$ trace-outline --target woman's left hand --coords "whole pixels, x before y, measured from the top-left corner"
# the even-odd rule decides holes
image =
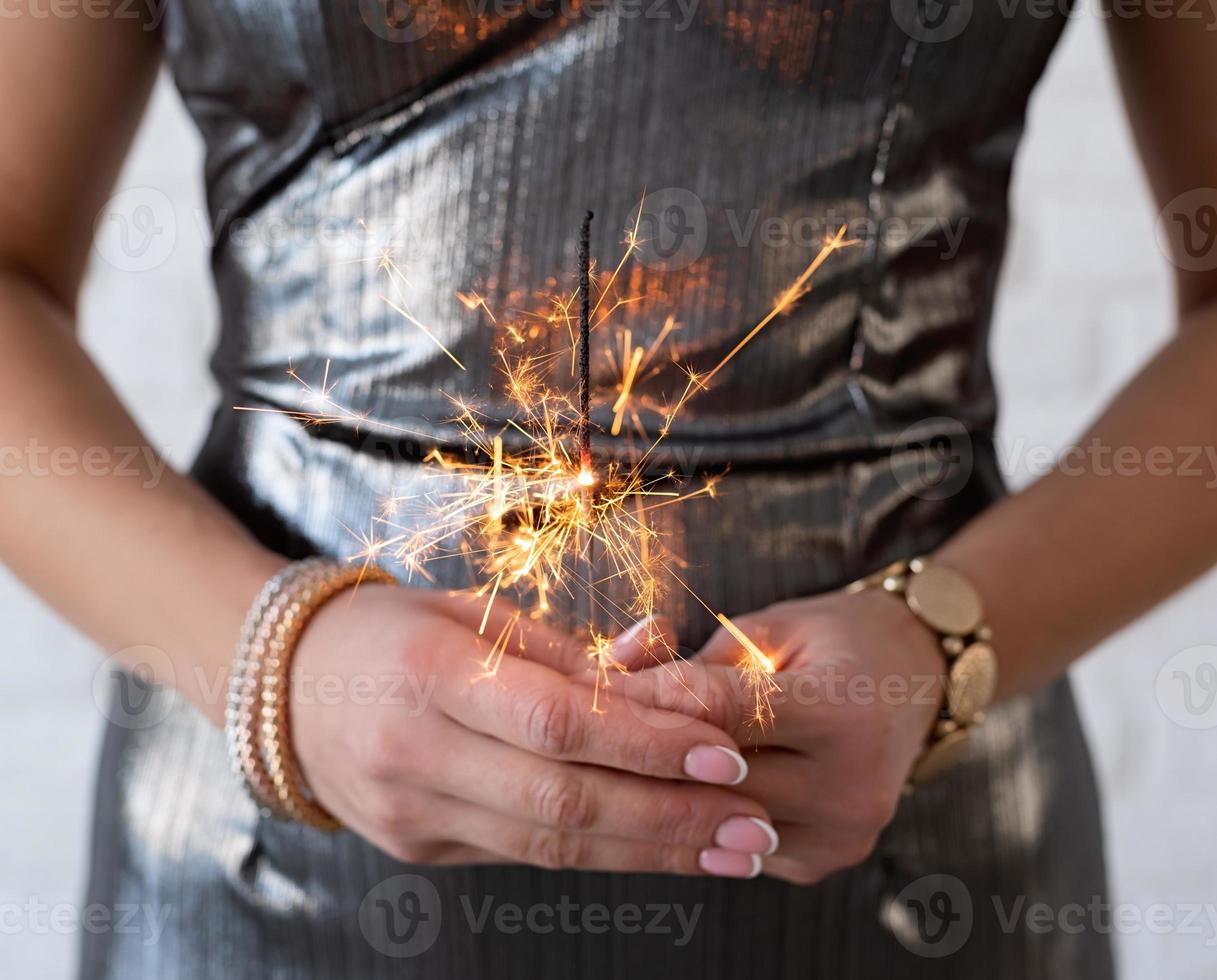
[[[903,784],[928,735],[941,702],[944,661],[933,635],[896,599],[881,592],[836,593],[810,599],[781,602],[732,622],[774,660],[772,718],[758,720],[755,692],[739,665],[746,652],[730,630],[721,627],[694,660],[651,667],[628,676],[621,687],[628,698],[710,721],[757,752],[747,754],[750,772],[740,789],[764,805],[776,823],[779,840],[776,850],[762,860],[764,873],[798,884],[813,884],[834,871],[859,863],[871,853],[879,834],[894,816]],[[745,856],[715,849],[703,855],[703,862],[740,862]]]

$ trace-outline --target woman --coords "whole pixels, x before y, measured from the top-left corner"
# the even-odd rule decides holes
[[[142,444],[134,424],[71,335],[74,305],[93,226],[163,56],[204,134],[223,334],[214,362],[222,406],[192,475],[152,480],[11,477],[2,483],[0,555],[98,643],[153,672],[155,725],[111,724],[99,781],[90,901],[163,909],[164,933],[86,935],[82,975],[97,976],[930,976],[1111,977],[1107,937],[1097,928],[1039,930],[1008,914],[1020,901],[1086,905],[1105,891],[1093,777],[1064,671],[1073,658],[1207,568],[1217,556],[1217,518],[1200,481],[1059,471],[1005,498],[992,444],[995,402],[983,348],[1006,227],[1005,193],[1028,96],[1067,18],[1035,6],[888,2],[586,9],[419,4],[392,21],[379,3],[171,3],[159,28],[124,15],[8,18],[1,33],[0,382],[7,395],[0,442],[84,449]],[[669,436],[689,471],[731,470],[710,499],[672,510],[669,531],[697,593],[784,653],[772,725],[748,726],[736,690],[738,645],[694,603],[666,603],[679,642],[700,651],[699,703],[637,672],[592,716],[581,649],[553,627],[531,626],[493,684],[470,684],[483,651],[468,601],[443,591],[368,584],[306,625],[292,664],[291,745],[313,798],[348,829],[335,834],[258,816],[225,760],[222,689],[250,602],[291,557],[349,552],[346,527],[363,526],[382,495],[415,486],[421,464],[404,448],[229,405],[291,410],[299,400],[287,366],[314,381],[330,358],[357,408],[445,440],[446,394],[483,399],[501,416],[489,322],[451,313],[452,291],[480,287],[492,309],[512,308],[572,263],[571,236],[584,207],[599,212],[591,251],[607,262],[644,186],[650,229],[631,322],[645,341],[673,314],[681,360],[704,370],[720,361],[811,258],[797,227],[857,223],[862,241],[826,262],[811,293],[726,366]],[[1158,200],[1217,184],[1217,132],[1184,109],[1217,99],[1209,35],[1189,17],[1121,16],[1110,27],[1129,107]],[[1001,667],[995,704],[956,764],[906,797],[900,790],[938,728],[939,700],[909,694],[916,679],[943,674],[942,635],[908,599],[846,584],[889,563],[925,554],[982,597]],[[1086,439],[1133,450],[1204,444],[1211,437],[1216,275],[1179,251],[1179,334],[1109,406]],[[338,261],[321,235],[260,236],[257,230],[386,220],[401,224],[414,308],[467,370],[382,304],[375,265]],[[301,679],[421,678],[425,699],[304,697]],[[798,696],[800,681],[836,678],[846,695]],[[681,378],[674,364],[642,382],[658,400]],[[864,696],[855,682],[905,681],[901,696]],[[598,415],[597,453],[621,450]],[[619,646],[633,663],[637,632]]]

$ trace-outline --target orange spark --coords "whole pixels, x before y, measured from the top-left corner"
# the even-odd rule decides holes
[[[745,683],[753,693],[754,706],[750,721],[762,728],[772,721],[774,716],[771,700],[774,695],[780,691],[780,687],[773,677],[777,670],[776,660],[764,651],[722,612],[715,615],[720,623],[743,648],[744,653],[739,664]]]
[[[702,380],[703,386],[707,386],[717,373],[760,333],[773,319],[786,312],[807,292],[810,279],[832,253],[847,244],[844,237],[846,228],[841,226],[834,237],[825,244],[817,255],[794,282],[789,285],[777,298],[773,307]]]

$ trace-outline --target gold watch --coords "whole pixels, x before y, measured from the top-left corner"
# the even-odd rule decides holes
[[[937,720],[918,759],[914,763],[905,786],[906,794],[951,767],[962,754],[971,728],[983,721],[983,713],[994,696],[997,679],[997,661],[990,630],[983,620],[983,606],[977,591],[961,573],[923,557],[894,563],[848,586],[849,594],[877,588],[902,598],[913,615],[936,634],[946,662],[945,694]]]

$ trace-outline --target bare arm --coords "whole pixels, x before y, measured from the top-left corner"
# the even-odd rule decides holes
[[[94,220],[110,190],[155,78],[159,57],[158,36],[136,18],[8,18],[0,38],[0,262],[0,447],[9,447],[0,486],[0,558],[76,626],[112,651],[143,644],[164,650],[172,663],[173,681],[214,721],[224,707],[213,697],[246,607],[261,582],[281,564],[191,481],[167,469],[159,480],[85,474],[80,466],[29,465],[31,459],[83,458],[91,446],[113,454],[118,447],[145,446],[148,442],[76,340],[74,326],[76,298],[88,256]]]
[[[942,548],[941,559],[967,572],[984,594],[1001,653],[1002,695],[1033,689],[1062,671],[1073,659],[1217,563],[1217,493],[1206,479],[1167,470],[1182,463],[1191,447],[1217,447],[1217,271],[1195,268],[1217,265],[1217,242],[1210,242],[1207,263],[1184,253],[1181,239],[1175,257],[1180,315],[1177,335],[1112,402],[1079,443],[1084,448],[1095,438],[1109,452],[1103,465],[1092,467],[1081,456],[985,513]],[[1217,61],[1213,56],[1213,36],[1195,19],[1111,18],[1111,37],[1128,110],[1156,199],[1162,207],[1188,191],[1217,187],[1217,128],[1196,109],[1217,103]],[[1114,467],[1121,451],[1128,465]]]

